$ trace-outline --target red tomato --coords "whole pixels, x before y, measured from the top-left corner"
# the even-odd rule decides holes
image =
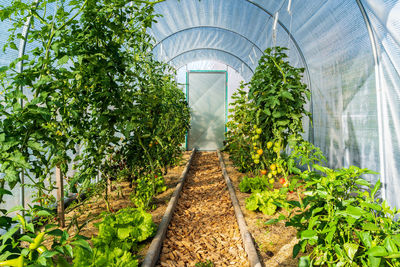
[[[280,178],[279,181],[280,184],[283,184],[287,181],[283,178]]]

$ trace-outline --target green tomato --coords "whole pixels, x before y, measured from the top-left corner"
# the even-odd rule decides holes
[[[260,157],[260,155],[258,154],[256,154],[254,155],[255,159],[259,159]]]
[[[254,162],[255,164],[259,164],[260,163],[259,159],[255,159]]]
[[[256,132],[258,135],[262,133],[262,129],[261,128],[257,128],[259,129],[256,129]]]
[[[256,140],[258,140],[260,136],[259,135],[255,135],[254,138]]]
[[[273,145],[273,144],[270,140],[267,144],[267,149],[270,149]]]

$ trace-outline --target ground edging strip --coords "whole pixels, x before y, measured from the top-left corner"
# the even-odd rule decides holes
[[[242,212],[231,181],[227,172],[226,169],[223,158],[219,150],[217,150],[218,155],[223,175],[225,179],[234,209],[239,228],[244,246],[246,253],[247,253],[250,264],[251,267],[260,267],[262,266],[259,259],[253,240],[249,232]]]
[[[172,217],[174,211],[176,207],[178,199],[188,172],[194,155],[195,153],[195,149],[193,149],[190,158],[187,163],[178,183],[171,197],[168,205],[158,229],[157,233],[153,239],[147,252],[144,260],[141,266],[144,267],[154,267],[156,264],[160,255],[162,244],[166,236],[167,229]]]

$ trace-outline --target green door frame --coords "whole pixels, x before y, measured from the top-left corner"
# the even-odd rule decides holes
[[[189,99],[188,95],[189,91],[189,74],[192,73],[225,73],[226,78],[225,95],[225,115],[225,134],[227,130],[226,122],[227,124],[228,116],[228,71],[226,70],[188,70],[186,73],[186,84],[185,88],[186,100],[189,105]],[[185,148],[187,151],[188,147],[188,132],[186,133],[185,144]]]

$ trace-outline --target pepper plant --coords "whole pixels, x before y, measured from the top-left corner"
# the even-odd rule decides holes
[[[298,231],[299,243],[294,247],[293,252],[294,257],[301,251],[308,253],[301,261],[307,266],[319,265],[338,266],[400,266],[400,238],[399,223],[394,219],[399,211],[390,208],[386,201],[379,200],[376,195],[380,187],[379,181],[373,186],[361,177],[362,175],[375,173],[369,170],[352,166],[335,170],[318,165],[312,166],[319,172],[306,170],[301,176],[304,181],[304,198],[288,203],[298,208],[285,225],[294,226]],[[365,192],[361,187],[367,187]]]

